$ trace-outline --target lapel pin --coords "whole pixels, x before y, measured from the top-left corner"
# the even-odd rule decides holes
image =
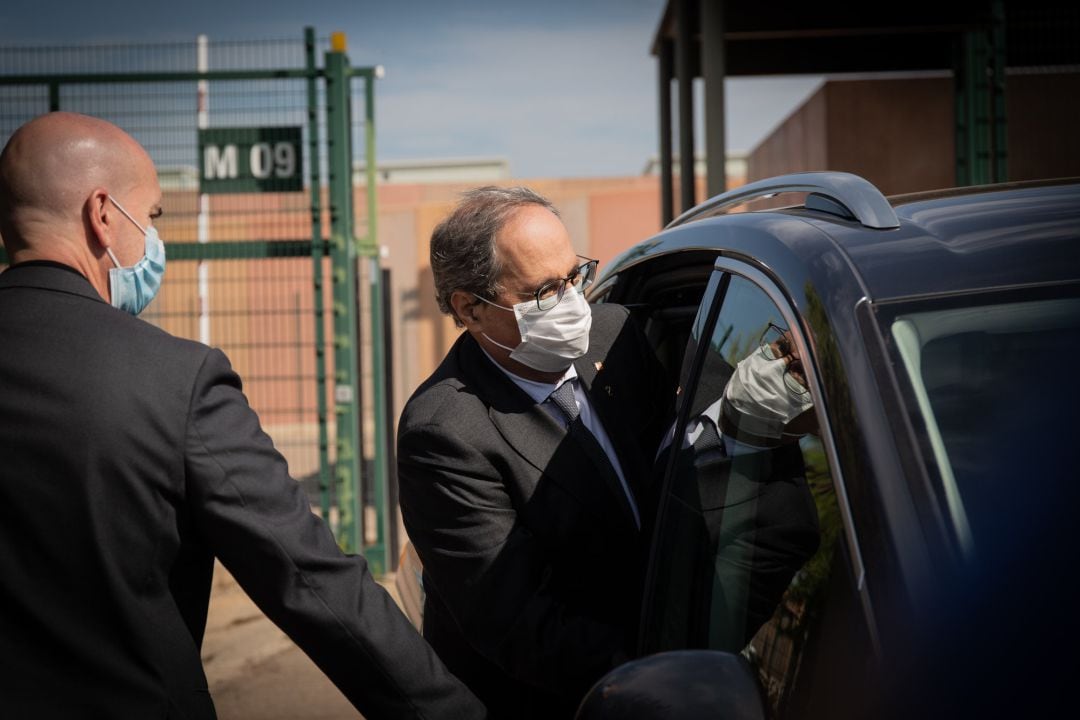
[[[607,384],[604,388],[606,392],[609,397],[613,397],[613,391],[611,386]]]
[[[594,362],[594,368],[595,368],[597,372],[601,371],[603,368],[603,362],[601,361],[598,361]]]

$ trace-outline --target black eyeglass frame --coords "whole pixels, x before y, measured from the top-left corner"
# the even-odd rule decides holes
[[[577,267],[566,277],[552,280],[545,283],[533,293],[517,293],[523,297],[534,297],[537,309],[542,312],[552,309],[560,303],[565,294],[567,287],[572,286],[579,291],[584,291],[595,279],[598,260],[577,255],[578,258],[587,261]]]
[[[792,355],[792,343],[785,336],[788,330],[769,321],[759,340],[759,350],[767,360],[778,360]],[[786,387],[791,394],[797,397],[802,397],[810,393],[809,388],[792,375],[791,370],[792,363],[786,363],[783,378]],[[773,341],[777,344],[780,354],[779,356],[774,356],[771,348]],[[769,341],[770,333],[775,331],[776,340]]]

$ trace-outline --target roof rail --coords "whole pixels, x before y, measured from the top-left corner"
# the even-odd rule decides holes
[[[793,173],[752,182],[711,198],[685,212],[668,224],[667,228],[675,227],[707,213],[722,210],[757,199],[766,198],[784,192],[814,192],[825,196],[838,203],[851,212],[852,216],[865,227],[877,229],[891,229],[900,227],[895,211],[884,196],[873,184],[861,177],[850,173],[825,171]]]

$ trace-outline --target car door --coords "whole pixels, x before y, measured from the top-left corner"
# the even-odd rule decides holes
[[[645,655],[670,650],[701,648],[740,653],[754,670],[770,714],[775,717],[858,716],[870,710],[876,665],[872,617],[856,587],[849,538],[853,536],[829,443],[827,418],[811,344],[784,292],[755,267],[721,257],[710,276],[681,361],[678,415],[656,459],[664,478],[654,534],[642,622],[640,653]]]

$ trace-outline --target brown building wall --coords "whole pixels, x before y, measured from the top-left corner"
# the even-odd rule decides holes
[[[1008,175],[1010,180],[1025,180],[1043,178],[1080,176],[1080,73],[1055,73],[1051,74],[1024,74],[1008,76],[1006,101],[1008,150]]]
[[[827,82],[823,88],[827,115],[826,155],[827,169],[854,173],[867,179],[887,195],[953,186],[955,177],[952,78],[922,78],[918,79]]]
[[[951,80],[947,78],[921,78],[915,79],[828,81],[756,148],[748,156],[748,177],[754,180],[791,172],[814,170],[830,170],[850,172],[864,177],[888,194],[951,186],[953,175],[953,141]]]
[[[750,181],[791,172],[825,169],[827,165],[828,146],[826,132],[826,98],[823,92],[816,92],[747,157],[747,174]]]
[[[953,80],[946,76],[828,81],[748,155],[748,177],[752,180],[803,170],[831,170],[852,172],[868,179],[887,195],[949,187],[955,185],[955,140]],[[1014,180],[1080,175],[1080,135],[1075,130],[1080,117],[1080,73],[1007,74],[1008,178]]]

